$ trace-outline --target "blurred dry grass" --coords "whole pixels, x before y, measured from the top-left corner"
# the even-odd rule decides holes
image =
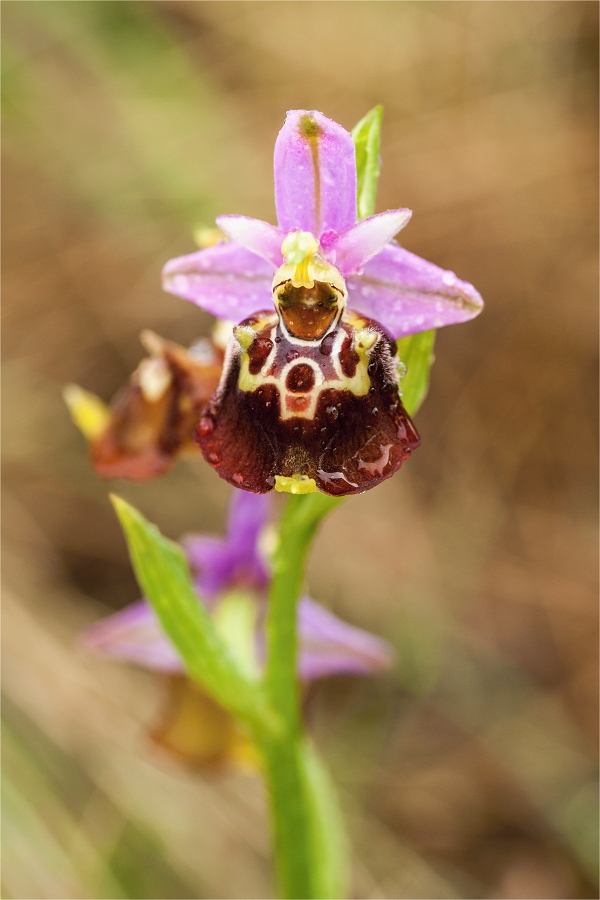
[[[193,250],[192,229],[226,211],[273,219],[271,149],[286,108],[318,108],[350,128],[375,102],[385,105],[380,209],[408,205],[415,215],[403,238],[407,247],[473,281],[488,303],[480,320],[440,333],[430,395],[418,419],[423,446],[398,477],[340,509],[326,525],[309,567],[312,593],[348,620],[390,637],[399,649],[399,667],[389,679],[332,681],[318,686],[307,700],[307,718],[335,773],[353,833],[355,897],[595,898],[597,710],[597,368],[597,4],[590,2],[285,2],[7,2],[3,3],[4,121],[4,768],[4,897],[270,897],[268,845],[260,784],[247,777],[207,778],[161,756],[145,736],[161,702],[161,680],[146,672],[87,659],[75,649],[78,628],[137,596],[119,529],[60,399],[61,384],[74,380],[108,399],[143,355],[136,335],[146,326],[185,344],[210,329],[209,316],[160,292],[160,268],[167,257]],[[152,485],[111,484],[171,535],[222,528],[228,490],[203,463],[191,461]]]

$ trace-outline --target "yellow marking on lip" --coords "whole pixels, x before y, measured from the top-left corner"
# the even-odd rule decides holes
[[[317,488],[315,480],[305,475],[295,474],[291,477],[278,475],[275,478],[275,490],[278,492],[283,492],[298,495],[306,494],[316,492]]]
[[[359,355],[368,354],[372,349],[377,341],[378,335],[375,331],[364,329],[355,334],[354,341],[354,345],[355,349]]]
[[[357,397],[363,397],[368,394],[371,383],[368,369],[370,352],[372,347],[359,353],[359,358],[354,375],[350,378],[343,373],[337,354],[346,336],[345,331],[340,331],[332,351],[331,357],[338,377],[324,379],[309,391],[293,395],[297,397],[311,397],[310,405],[303,411],[291,411],[287,409],[284,399],[288,392],[284,383],[289,369],[301,362],[314,366],[314,360],[298,358],[284,367],[278,377],[263,374],[270,369],[276,350],[276,345],[273,326],[271,337],[273,341],[273,349],[266,360],[261,370],[254,375],[250,374],[250,358],[246,350],[242,350],[240,356],[240,373],[238,379],[238,386],[241,391],[252,392],[266,384],[274,384],[282,400],[280,414],[282,420],[295,418],[306,419],[314,419],[320,394],[329,388],[340,391],[349,391]],[[377,341],[377,332],[365,332],[365,334],[374,334]]]
[[[344,375],[337,354],[347,334],[341,329],[331,354],[337,378],[319,379],[320,370],[311,359],[300,357],[285,366],[278,377],[265,374],[271,366],[276,352],[275,331],[277,326],[273,326],[271,333],[274,347],[259,373],[250,374],[248,351],[242,350],[240,356],[240,371],[237,385],[241,391],[252,392],[265,385],[272,384],[276,386],[282,399],[280,410],[280,420],[296,418],[314,419],[319,398],[322,392],[328,389],[346,390],[359,397],[364,396],[368,393],[371,384],[368,368],[370,354],[378,338],[378,333],[365,330],[362,334],[368,347],[358,350],[359,359],[354,376],[350,377]],[[292,411],[287,409],[285,398],[288,393],[285,384],[288,371],[295,365],[303,361],[315,369],[317,383],[310,391],[292,395],[296,397],[310,397],[311,401],[305,411]]]
[[[236,325],[233,329],[233,333],[243,351],[247,351],[253,343],[256,333],[251,326],[240,326]]]

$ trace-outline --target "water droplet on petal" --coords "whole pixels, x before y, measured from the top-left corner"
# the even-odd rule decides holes
[[[200,419],[198,426],[198,433],[201,437],[205,437],[211,434],[214,430],[214,421],[209,416],[205,416]]]

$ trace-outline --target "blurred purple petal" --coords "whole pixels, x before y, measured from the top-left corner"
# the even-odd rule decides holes
[[[348,307],[380,323],[394,339],[426,330],[466,321],[477,316],[483,307],[482,298],[472,285],[459,279],[452,271],[444,270],[395,244],[388,244],[379,254],[365,264],[361,275],[351,275],[347,281],[349,294]]]
[[[286,235],[274,226],[264,221],[245,216],[233,215],[224,215],[217,218],[216,222],[223,232],[238,244],[268,261],[275,268],[279,267],[283,261],[281,246]]]
[[[228,518],[227,539],[244,546],[248,552],[256,553],[258,539],[262,530],[268,524],[271,506],[271,498],[267,495],[258,495],[245,491],[233,489]]]
[[[394,650],[386,641],[371,634],[346,623],[308,597],[303,597],[299,603],[298,614],[299,646],[299,673],[302,680],[307,681],[338,674],[367,674],[390,668],[394,660]]]
[[[310,232],[317,237],[324,231],[331,230],[341,233],[356,223],[356,166],[354,145],[351,135],[338,124],[315,111],[294,110],[288,112],[285,123],[276,140],[274,160],[275,184],[275,199],[280,230],[289,232],[297,229]]]
[[[335,258],[331,259],[345,276],[360,270],[364,264],[379,252],[408,222],[412,214],[409,209],[390,210],[390,211],[370,217],[359,222],[339,236],[334,246]]]
[[[272,296],[271,287],[273,272],[272,265],[235,242],[221,244],[170,260],[163,269],[163,286],[166,291],[189,300],[217,317],[238,322],[258,311],[272,308]]]
[[[131,662],[146,668],[172,673],[184,672],[184,668],[174,648],[163,632],[149,604],[145,600],[140,600],[88,627],[81,635],[81,644],[97,656]]]
[[[203,599],[211,603],[219,592],[235,585],[262,590],[268,585],[269,575],[266,565],[258,551],[258,542],[260,534],[268,520],[271,497],[234,489],[231,501],[226,538],[222,539],[206,536],[189,535],[183,542],[191,567],[194,571],[196,588]]]

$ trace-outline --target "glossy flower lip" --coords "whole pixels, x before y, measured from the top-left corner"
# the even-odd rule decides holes
[[[274,159],[275,193],[278,227],[244,216],[220,216],[216,222],[232,240],[167,262],[163,272],[164,289],[193,302],[218,317],[239,322],[257,312],[272,309],[271,283],[274,271],[284,262],[280,248],[287,235],[295,231],[309,232],[318,239],[322,256],[341,271],[348,285],[348,309],[376,320],[393,339],[423,331],[469,320],[480,312],[484,303],[473,285],[413,254],[392,241],[394,237],[407,223],[411,214],[407,209],[391,210],[357,222],[356,169],[355,149],[350,133],[317,111],[290,110],[276,141]]]
[[[199,600],[218,614],[219,600],[228,590],[243,589],[253,591],[258,600],[269,585],[269,573],[260,551],[260,536],[268,521],[270,502],[268,496],[234,490],[225,539],[193,535],[184,544],[195,579]],[[383,670],[393,665],[394,651],[386,641],[344,622],[310,598],[306,596],[300,599],[298,615],[299,653],[299,677],[306,682],[336,674],[363,675]],[[82,635],[82,645],[97,656],[131,662],[142,667],[170,674],[178,674],[184,671],[180,658],[160,627],[151,607],[145,600],[140,600],[89,627]],[[256,634],[256,642],[259,653],[262,642],[262,634]]]
[[[220,385],[204,411],[195,434],[204,456],[222,478],[245,490],[263,494],[275,488],[292,490],[300,486],[338,496],[364,492],[393,475],[419,445],[419,437],[402,404],[398,391],[398,369],[395,346],[376,322],[346,315],[323,340],[289,342],[274,312],[253,317],[234,329],[235,340],[230,344]],[[325,307],[316,313],[316,326],[330,311]],[[281,319],[288,315],[282,308]]]

